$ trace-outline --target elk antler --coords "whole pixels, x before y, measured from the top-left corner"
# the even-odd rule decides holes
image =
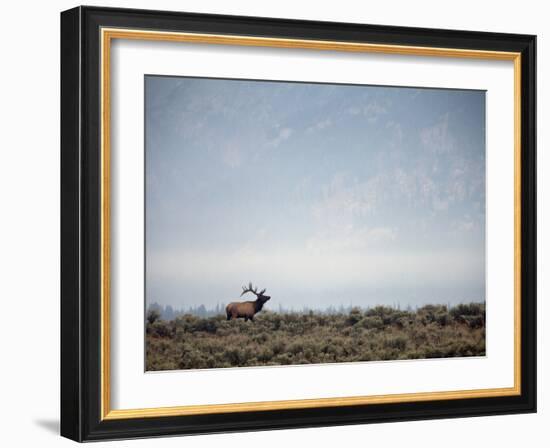
[[[242,286],[243,291],[241,294],[241,298],[245,293],[250,292],[251,292],[257,296],[259,296],[263,294],[264,291],[265,293],[265,288],[262,292],[258,293],[257,291],[257,287],[253,287],[251,282],[250,281],[248,287]]]

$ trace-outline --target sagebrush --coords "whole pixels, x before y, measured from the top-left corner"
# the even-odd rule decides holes
[[[410,311],[381,306],[365,310],[354,308],[348,313],[329,314],[313,312],[303,313],[281,313],[262,311],[252,323],[239,320],[227,321],[224,315],[205,318],[187,314],[168,321],[160,319],[158,315],[148,315],[146,321],[146,370],[193,369],[323,363],[476,356],[485,356],[485,303],[470,303],[449,308],[443,305],[430,305]]]

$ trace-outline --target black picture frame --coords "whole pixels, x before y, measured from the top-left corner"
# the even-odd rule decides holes
[[[79,441],[291,428],[536,412],[536,146],[536,36],[525,35],[324,22],[92,7],[78,7],[61,13],[61,378],[61,435]],[[435,400],[429,401],[193,415],[112,419],[101,419],[101,267],[100,100],[101,96],[100,31],[103,27],[311,40],[353,42],[425,47],[453,48],[521,53],[521,359],[521,394],[513,396]]]

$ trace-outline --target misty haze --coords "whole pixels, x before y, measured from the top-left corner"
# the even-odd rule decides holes
[[[266,304],[266,310],[324,310],[385,305],[406,309],[433,303],[452,305],[485,301],[485,92],[473,91],[146,76],[146,303],[179,310],[218,309],[239,298],[242,285],[250,281],[267,288],[273,300]]]

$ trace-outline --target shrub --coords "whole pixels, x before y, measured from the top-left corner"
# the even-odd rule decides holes
[[[381,317],[379,316],[366,316],[358,323],[360,326],[366,329],[380,329],[384,327],[384,324]]]
[[[450,309],[450,313],[452,317],[456,319],[460,316],[485,316],[485,305],[478,303],[472,303],[468,304],[460,304]]]
[[[196,331],[201,331],[209,333],[216,333],[218,325],[217,319],[215,318],[209,318],[205,319],[202,319],[196,322],[195,323],[193,327],[195,332]]]
[[[169,322],[159,320],[150,325],[149,326],[150,334],[160,337],[165,337],[165,338],[173,336],[173,328]]]
[[[388,348],[395,349],[400,351],[404,351],[406,349],[407,343],[407,338],[406,338],[402,336],[398,336],[394,337],[391,337],[385,340],[385,346]]]
[[[160,312],[156,309],[150,309],[147,313],[147,322],[151,325],[157,320],[160,318]]]
[[[346,319],[346,325],[351,326],[355,325],[355,324],[361,320],[363,316],[361,310],[358,308],[353,308]]]

